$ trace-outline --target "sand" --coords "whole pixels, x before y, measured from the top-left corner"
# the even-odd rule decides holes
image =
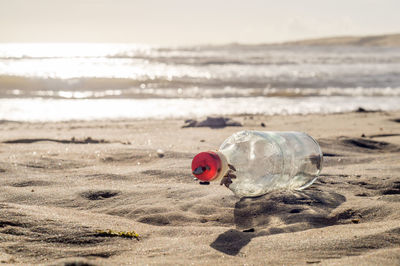
[[[0,127],[0,262],[6,264],[96,265],[134,264],[207,265],[321,264],[326,265],[400,265],[400,112],[355,112],[342,114],[297,116],[236,116],[230,118],[242,123],[244,127],[206,128],[182,128],[184,120],[62,122],[56,123],[22,123],[2,121]],[[260,197],[237,199],[229,189],[217,184],[200,185],[193,178],[190,171],[191,158],[199,151],[216,149],[228,135],[243,129],[282,131],[293,130],[307,132],[319,141],[325,154],[324,165],[320,178],[309,188],[301,192],[279,191]],[[124,232],[135,230],[140,239],[102,234],[96,230],[108,230]]]

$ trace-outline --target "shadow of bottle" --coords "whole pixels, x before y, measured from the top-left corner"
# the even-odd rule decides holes
[[[228,255],[234,256],[255,237],[264,236],[275,234],[301,231],[333,225],[337,222],[337,217],[330,215],[332,211],[346,200],[344,196],[334,192],[324,192],[316,188],[303,191],[276,191],[260,197],[254,198],[242,198],[235,204],[234,213],[234,222],[237,229],[231,229],[219,235],[210,246],[215,249]],[[272,218],[280,223],[276,224],[270,222]]]

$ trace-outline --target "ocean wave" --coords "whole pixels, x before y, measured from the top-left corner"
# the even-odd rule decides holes
[[[246,65],[323,64],[356,64],[361,63],[374,64],[379,63],[388,64],[400,62],[400,48],[392,47],[318,47],[275,45],[225,45],[213,46],[161,47],[145,45],[125,44],[83,44],[73,43],[71,44],[0,44],[0,60],[16,61],[21,60],[70,59],[138,59],[156,63],[194,65],[223,65],[227,64]]]
[[[250,56],[240,55],[235,58],[231,55],[224,57],[217,55],[210,56],[199,54],[194,56],[180,55],[181,56],[152,54],[153,55],[143,55],[139,54],[135,55],[131,55],[127,54],[120,54],[100,56],[58,56],[54,55],[50,56],[30,56],[26,55],[16,56],[8,56],[6,55],[0,56],[0,60],[9,61],[31,60],[31,62],[35,60],[66,59],[84,59],[88,60],[105,59],[122,59],[141,60],[152,63],[161,64],[197,66],[222,65],[252,65],[259,66],[282,65],[320,64],[344,65],[363,64],[393,64],[400,63],[400,56],[390,56],[386,57],[378,56],[375,57],[370,55],[368,57],[358,56],[341,56],[337,55],[316,57],[296,56],[266,56],[256,55]]]
[[[249,45],[237,45],[178,47],[156,47],[135,45],[93,44],[0,44],[0,98],[25,98],[29,97],[67,99],[136,98],[185,98],[262,97],[355,96],[398,96],[400,85],[400,48],[376,47],[320,47]]]
[[[208,82],[192,80],[172,80],[164,79],[142,80],[120,79],[89,78],[81,79],[43,79],[8,76],[0,76],[0,98],[25,98],[29,97],[79,99],[123,98],[194,98],[255,97],[259,96],[268,97],[296,97],[319,96],[400,96],[400,87],[303,87],[273,87],[266,83],[262,83],[258,84],[253,81],[249,82],[229,82],[218,80],[208,81]],[[200,86],[193,86],[197,83]]]

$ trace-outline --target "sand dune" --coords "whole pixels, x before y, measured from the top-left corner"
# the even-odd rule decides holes
[[[24,123],[2,122],[0,134],[0,259],[2,263],[16,264],[87,265],[138,264],[234,264],[365,264],[398,265],[400,261],[400,136],[399,113],[376,112],[301,116],[239,116],[232,118],[243,123],[243,128],[227,127],[222,129],[200,128],[181,128],[184,122],[176,120],[158,121],[106,121],[51,123]],[[238,199],[226,188],[217,184],[199,185],[190,174],[190,160],[199,151],[217,148],[222,141],[232,133],[242,129],[275,130],[294,130],[308,132],[320,142],[324,153],[324,168],[317,182],[304,191],[277,191],[261,197]],[[140,235],[140,239],[100,234],[96,231],[109,229],[122,232],[134,231]]]

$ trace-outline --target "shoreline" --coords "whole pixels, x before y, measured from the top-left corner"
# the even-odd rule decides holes
[[[55,121],[28,121],[0,120],[0,123],[3,127],[0,134],[0,142],[11,139],[6,137],[7,130],[14,130],[22,134],[29,133],[24,131],[25,126],[33,126],[37,131],[39,137],[44,131],[46,135],[53,136],[69,136],[74,137],[63,129],[67,129],[73,132],[77,129],[93,129],[94,136],[86,135],[81,136],[96,138],[100,138],[97,136],[107,136],[107,132],[101,132],[105,129],[116,130],[124,127],[131,128],[144,133],[147,129],[149,135],[155,133],[153,127],[158,128],[164,124],[168,126],[162,127],[166,129],[171,133],[175,131],[190,132],[196,130],[209,133],[208,131],[215,133],[224,132],[234,132],[247,129],[266,131],[273,129],[273,131],[315,131],[320,134],[323,130],[331,136],[330,132],[337,133],[337,129],[342,127],[332,121],[340,121],[344,128],[359,124],[358,120],[366,120],[361,128],[358,126],[347,131],[343,131],[343,136],[356,136],[360,137],[367,132],[375,132],[371,135],[376,135],[380,133],[385,134],[400,133],[395,131],[396,125],[396,121],[400,120],[400,110],[396,111],[366,110],[362,108],[361,110],[322,114],[315,113],[307,114],[286,114],[274,115],[246,114],[211,116],[212,117],[223,117],[242,124],[242,126],[203,127],[192,127],[184,128],[186,119],[194,119],[199,122],[203,120],[208,116],[179,118],[148,118],[138,119],[132,118],[110,119],[77,120]],[[382,118],[392,127],[387,131],[376,123],[376,118]],[[122,136],[136,136],[136,134],[125,130],[121,130]],[[309,125],[303,124],[308,120],[313,122]],[[50,127],[50,131],[46,130],[46,126]],[[353,122],[346,121],[348,118]],[[62,131],[62,134],[56,131]]]
[[[337,96],[318,96],[314,97],[249,97],[182,99],[177,98],[171,99],[63,99],[22,98],[18,99],[0,99],[0,120],[21,121],[78,121],[105,120],[148,119],[184,119],[199,118],[209,116],[234,116],[246,114],[259,115],[291,115],[325,114],[351,112],[358,110],[391,112],[398,110],[399,97],[387,96],[376,97],[368,96],[349,97]]]

